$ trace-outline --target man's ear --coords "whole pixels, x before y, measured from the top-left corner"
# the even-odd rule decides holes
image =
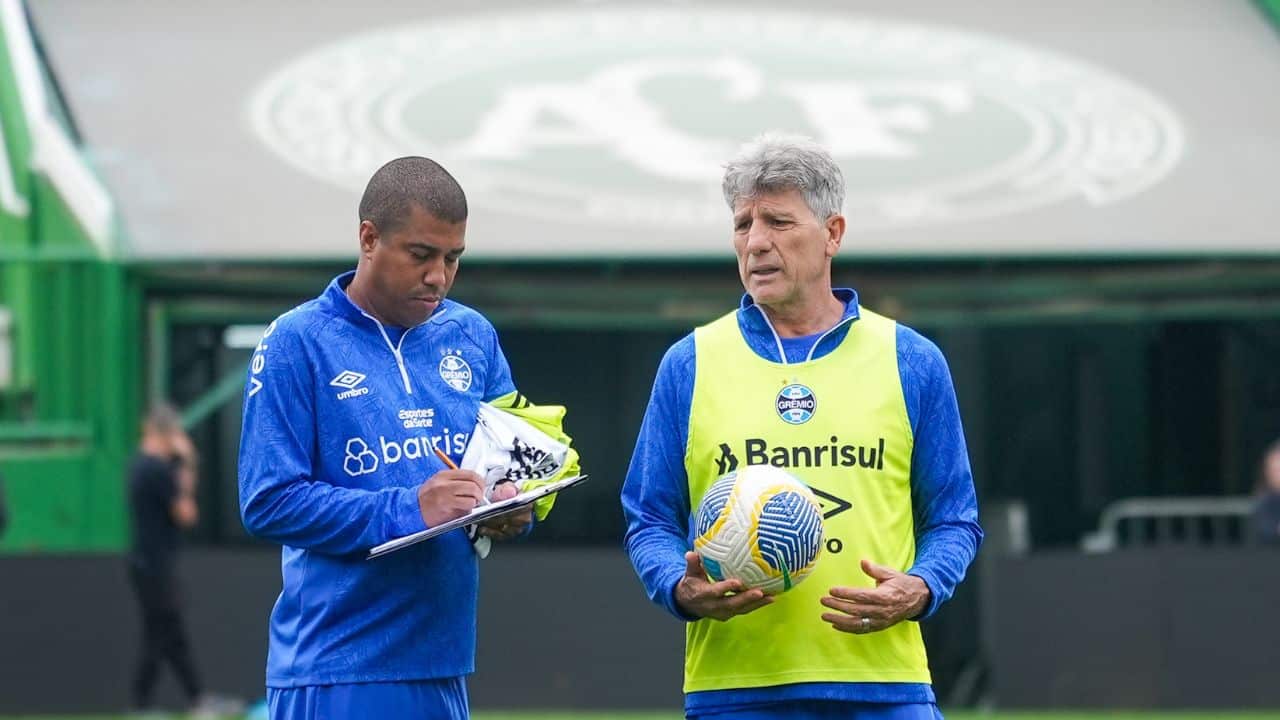
[[[832,258],[837,254],[841,246],[843,236],[846,226],[846,220],[842,215],[836,214],[827,219],[825,225],[828,235],[826,242],[826,253],[827,257]]]
[[[366,255],[372,252],[374,247],[380,241],[380,234],[376,225],[372,221],[364,220],[360,224],[359,229],[360,251],[362,255]]]

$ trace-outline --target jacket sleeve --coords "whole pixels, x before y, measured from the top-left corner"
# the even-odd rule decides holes
[[[899,341],[900,370],[914,437],[911,471],[911,489],[916,540],[916,559],[908,573],[920,577],[931,590],[930,603],[917,620],[928,618],[952,596],[977,553],[983,534],[978,522],[977,499],[953,383],[944,357],[936,345],[914,332],[900,328]]]
[[[625,545],[634,568],[651,600],[681,620],[697,619],[682,613],[675,604],[674,591],[685,572],[684,554],[689,548],[690,503],[684,459],[695,367],[692,334],[671,347],[660,365],[621,495],[626,524]]]
[[[316,408],[307,353],[294,328],[284,324],[285,317],[270,326],[251,359],[245,391],[239,462],[239,495],[241,515],[246,530],[252,535],[288,546],[335,555],[362,552],[385,541],[425,529],[418,505],[416,488],[391,488],[375,491],[335,486],[318,477],[319,452],[316,440]],[[347,462],[367,462],[368,447],[346,448]]]

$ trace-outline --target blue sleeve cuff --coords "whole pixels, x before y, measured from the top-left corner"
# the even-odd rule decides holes
[[[418,489],[414,488],[398,488],[397,493],[398,497],[393,501],[392,508],[393,513],[390,522],[390,528],[393,538],[406,536],[427,529],[427,526],[422,516],[418,499]]]
[[[945,600],[940,592],[941,584],[935,573],[922,566],[918,566],[908,569],[907,574],[921,578],[930,591],[930,599],[924,610],[917,616],[909,619],[917,622],[927,619],[933,615]]]

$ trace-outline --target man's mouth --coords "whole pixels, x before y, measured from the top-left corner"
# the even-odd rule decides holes
[[[749,274],[755,278],[766,278],[774,276],[780,272],[780,268],[776,266],[760,266],[750,270]]]

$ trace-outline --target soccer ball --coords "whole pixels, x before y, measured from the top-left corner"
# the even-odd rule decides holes
[[[767,465],[755,465],[721,477],[706,492],[698,509],[694,547],[710,577],[716,581],[732,578],[741,580],[750,588],[760,588],[771,595],[789,590],[810,574],[816,565],[823,543],[824,525],[819,502],[807,486],[783,470]]]

